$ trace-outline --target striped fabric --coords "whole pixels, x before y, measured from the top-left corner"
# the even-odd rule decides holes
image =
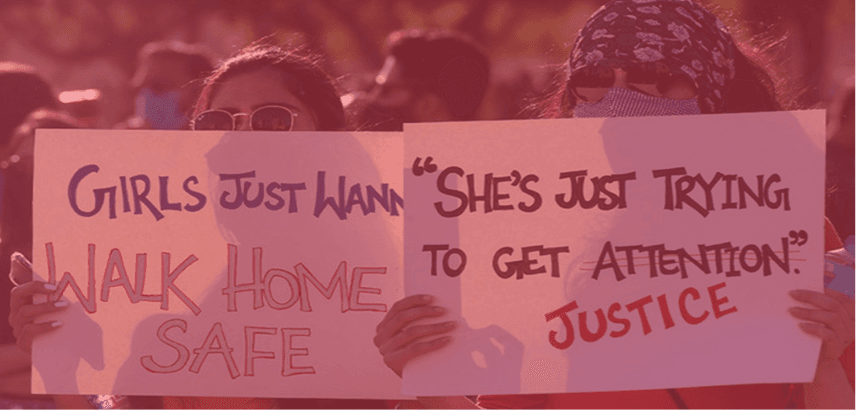
[[[621,87],[614,87],[609,89],[603,99],[595,103],[578,103],[573,110],[573,117],[578,118],[617,117],[650,116],[688,115],[701,114],[697,99],[677,100],[666,98],[660,98],[647,95]]]

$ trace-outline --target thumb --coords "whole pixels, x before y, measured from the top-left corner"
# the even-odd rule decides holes
[[[11,281],[18,286],[32,281],[33,277],[32,265],[25,256],[18,252],[14,252],[11,257],[11,267],[9,275]]]

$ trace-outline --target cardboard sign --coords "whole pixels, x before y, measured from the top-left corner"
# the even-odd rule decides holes
[[[405,220],[406,293],[433,293],[461,324],[449,347],[410,363],[404,373],[403,393],[418,395],[497,394],[630,390],[754,383],[804,382],[812,379],[821,341],[802,332],[786,308],[799,304],[788,296],[789,289],[823,290],[824,111],[802,111],[755,114],[406,125],[405,161],[412,169],[404,175],[408,206]]]
[[[33,360],[33,393],[275,397],[397,398],[401,380],[386,367],[372,342],[375,327],[389,306],[404,295],[401,282],[402,216],[402,141],[399,133],[279,133],[51,130],[37,131],[34,203],[34,267],[38,276],[59,286],[55,296],[72,303],[68,310],[56,316],[65,326],[35,341]]]

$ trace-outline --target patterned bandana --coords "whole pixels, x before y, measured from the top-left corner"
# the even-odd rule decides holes
[[[646,62],[661,62],[667,65],[672,72],[684,74],[692,80],[699,94],[699,102],[711,112],[718,112],[721,108],[723,95],[735,76],[734,61],[736,47],[730,34],[724,24],[712,14],[691,0],[616,0],[603,6],[592,15],[582,29],[573,47],[570,59],[570,73],[581,68],[594,65],[615,68]]]

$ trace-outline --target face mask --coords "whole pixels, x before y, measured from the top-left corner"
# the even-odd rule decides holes
[[[136,115],[142,118],[155,129],[182,129],[187,124],[188,120],[179,110],[179,106],[180,92],[176,90],[160,93],[155,93],[151,89],[145,88],[138,93],[135,101]]]
[[[580,118],[619,117],[648,116],[691,115],[700,114],[700,109],[696,98],[681,100],[653,97],[621,87],[612,87],[607,92],[603,99],[595,103],[578,103],[573,110],[573,117]]]

